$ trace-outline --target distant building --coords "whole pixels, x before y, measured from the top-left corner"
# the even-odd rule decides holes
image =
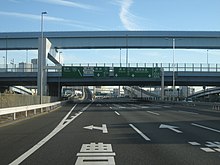
[[[38,71],[37,67],[38,69],[38,59],[31,59],[32,66],[33,68],[33,72],[37,72]]]
[[[19,63],[18,70],[18,72],[32,72],[32,67],[33,69],[32,64],[33,63],[27,63],[21,62],[23,63]]]

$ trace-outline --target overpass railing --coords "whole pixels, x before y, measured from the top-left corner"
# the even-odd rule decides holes
[[[219,72],[220,70],[220,64],[216,64],[212,63],[209,64],[205,63],[175,63],[173,66],[173,63],[128,63],[127,65],[124,63],[73,63],[71,64],[63,64],[63,66],[89,66],[98,67],[96,66],[103,67],[148,67],[159,67],[164,69],[164,71],[173,71],[173,69],[176,73],[178,71],[187,72]],[[9,64],[8,63],[7,68],[5,64],[0,64],[0,72],[37,72],[37,68],[29,67],[19,67],[19,65],[13,64],[14,65]],[[62,70],[55,68],[52,67],[54,66],[49,66],[47,70],[49,71],[47,72],[59,72]]]

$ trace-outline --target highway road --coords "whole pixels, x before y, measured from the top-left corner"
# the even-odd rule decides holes
[[[96,101],[74,102],[70,102],[56,111],[27,120],[22,121],[6,126],[0,128],[0,165],[10,164],[12,165],[19,164],[28,165],[32,164],[41,165],[46,165],[50,164],[57,165],[103,165],[107,164],[118,165],[206,165],[219,165],[220,159],[220,112],[197,109],[192,107],[184,107],[165,104],[156,104],[125,99],[101,99]]]

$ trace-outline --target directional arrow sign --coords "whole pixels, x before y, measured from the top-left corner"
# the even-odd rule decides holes
[[[169,125],[161,124],[159,128],[164,128],[169,129],[177,133],[181,133],[183,132],[176,129],[179,127]]]
[[[106,124],[102,124],[102,127],[92,126],[94,125],[87,126],[83,128],[88,129],[92,130],[94,129],[98,130],[102,130],[103,133],[108,133],[107,127]]]

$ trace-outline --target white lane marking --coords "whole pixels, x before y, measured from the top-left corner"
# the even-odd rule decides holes
[[[162,106],[165,108],[171,108],[171,106]]]
[[[202,150],[206,152],[214,152],[216,151],[210,148],[199,148]]]
[[[115,111],[115,113],[119,116],[120,115],[119,112]]]
[[[150,111],[146,111],[149,113],[156,115],[160,115],[161,114]]]
[[[193,112],[183,111],[179,110],[178,112],[186,113],[191,114],[197,115],[198,113]]]
[[[207,143],[206,146],[208,147],[217,148],[215,147],[220,148],[220,143],[218,142],[205,142]]]
[[[108,156],[104,157],[100,156],[101,157],[97,156],[92,157],[86,156],[84,157],[78,157],[77,161],[76,161],[75,165],[115,165],[115,161],[113,156]]]
[[[149,138],[138,129],[132,124],[129,124],[129,126],[130,126],[141,136],[147,141],[151,141],[150,138]]]
[[[218,151],[219,152],[220,152],[220,148],[215,148],[214,150]]]
[[[68,112],[68,113],[57,126],[55,129],[39,142],[34,146],[27,151],[12,162],[8,165],[17,165],[21,163],[27,158],[41,147],[48,141],[64,128],[72,121],[76,118],[92,104],[87,105],[85,108],[84,108],[77,114],[75,115],[77,116],[71,116],[71,119],[67,119],[71,113],[75,108],[77,104]]]
[[[215,129],[211,128],[201,125],[195,123],[191,123],[191,125],[202,128],[213,131],[219,133],[220,133],[220,130]]]
[[[199,146],[200,144],[201,143],[193,142],[187,142],[190,144],[194,146]]]
[[[151,107],[149,106],[142,106],[139,108],[144,109],[149,109]]]
[[[77,157],[78,157],[76,161],[75,165],[89,165],[87,164],[94,165],[115,165],[115,163],[114,156],[117,155],[113,152],[112,147],[112,145],[110,144],[104,144],[101,142],[102,143],[97,143],[83,144],[81,148],[80,153],[77,153]]]
[[[164,129],[169,129],[177,133],[182,133],[182,131],[176,129],[180,127],[169,125],[162,124],[158,127],[163,129],[166,128]]]
[[[83,128],[91,130],[96,129],[96,130],[100,130],[104,133],[108,133],[108,132],[106,124],[102,124],[102,127],[99,127],[92,125],[84,127]]]
[[[122,109],[126,108],[126,107],[116,104],[114,104],[112,105],[116,107],[114,108]]]

